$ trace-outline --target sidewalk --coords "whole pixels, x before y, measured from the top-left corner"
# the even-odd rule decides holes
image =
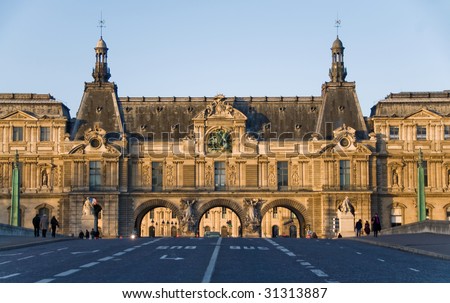
[[[0,251],[15,249],[33,246],[46,244],[54,242],[65,241],[69,240],[78,239],[77,238],[58,235],[55,239],[50,236],[45,238],[40,237],[18,236],[8,236],[0,235]]]
[[[450,235],[427,233],[417,233],[413,234],[380,235],[376,238],[372,235],[359,237],[345,238],[347,240],[358,241],[374,245],[382,246],[418,254],[425,255],[446,260],[450,260]]]

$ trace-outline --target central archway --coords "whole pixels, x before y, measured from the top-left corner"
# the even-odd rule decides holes
[[[203,237],[206,231],[215,231],[220,233],[222,237],[229,236],[242,236],[242,228],[245,216],[244,211],[239,203],[228,199],[217,199],[204,203],[198,210],[198,221],[197,223],[198,229],[197,233]]]

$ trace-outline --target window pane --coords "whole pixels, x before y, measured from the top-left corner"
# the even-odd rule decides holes
[[[162,189],[163,172],[162,167],[162,162],[152,162],[152,191],[161,191]]]
[[[445,140],[449,140],[450,138],[450,125],[445,125],[444,128],[444,138]]]
[[[99,161],[90,161],[89,164],[89,184],[90,190],[100,189],[99,188],[101,184],[101,162]]]
[[[417,126],[416,129],[416,136],[417,140],[426,140],[426,126]]]
[[[399,128],[397,127],[390,127],[390,129],[389,138],[393,140],[398,140],[399,138]]]
[[[288,162],[286,161],[281,161],[277,162],[277,172],[278,186],[279,188],[288,186]]]
[[[215,184],[215,188],[219,190],[222,189],[224,189],[226,187],[225,168],[225,162],[215,162],[214,165],[214,170],[215,174],[214,176]]]
[[[40,130],[40,141],[50,141],[50,127],[41,127]]]
[[[13,141],[23,141],[23,127],[13,127]]]
[[[350,185],[350,161],[348,160],[340,160],[340,189],[349,189]]]

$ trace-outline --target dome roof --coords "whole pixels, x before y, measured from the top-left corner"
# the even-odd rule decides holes
[[[96,45],[96,48],[105,48],[106,50],[107,46],[105,42],[102,38],[101,36],[100,38]]]
[[[343,45],[342,41],[337,37],[335,41],[333,42],[332,49],[334,49],[338,48],[342,49],[344,48]]]

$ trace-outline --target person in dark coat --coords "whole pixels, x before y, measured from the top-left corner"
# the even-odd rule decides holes
[[[90,234],[88,230],[86,228],[85,235],[86,239],[89,239]]]
[[[366,220],[364,227],[364,231],[366,235],[366,236],[370,235],[371,230],[370,229],[370,225],[368,221]]]
[[[361,236],[361,232],[363,225],[362,226],[362,221],[360,218],[355,225],[356,232],[356,236],[359,237]]]
[[[35,237],[39,237],[40,231],[39,233],[40,229],[40,218],[39,214],[35,214],[37,215],[34,217],[32,221],[34,229],[34,235]]]
[[[84,239],[84,234],[82,230],[80,230],[79,237],[80,239]]]
[[[373,216],[372,219],[372,229],[374,233],[374,237],[377,237],[379,232],[381,229],[381,224],[380,219],[378,215],[379,214],[375,214],[374,218]]]
[[[59,223],[55,217],[56,216],[52,216],[52,218],[50,222],[52,233],[52,237],[55,238],[56,234],[56,227],[59,227]]]

